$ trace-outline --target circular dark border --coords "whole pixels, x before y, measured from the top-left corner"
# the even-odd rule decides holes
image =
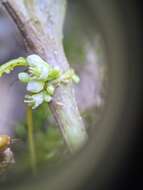
[[[109,0],[95,0],[97,1],[90,0],[88,1],[81,1],[82,6],[86,6],[87,14],[90,14],[93,22],[98,23],[99,27],[104,38],[107,55],[107,59],[110,65],[110,85],[108,99],[105,113],[98,132],[98,134],[94,134],[92,139],[82,152],[73,159],[68,166],[65,166],[63,170],[59,172],[54,176],[48,179],[45,172],[39,179],[24,183],[20,186],[14,187],[14,189],[23,190],[40,190],[38,189],[62,190],[66,189],[71,190],[92,188],[103,189],[103,188],[107,189],[112,186],[114,182],[118,181],[118,176],[122,175],[125,170],[123,169],[128,162],[129,157],[132,155],[135,143],[135,136],[138,137],[138,131],[136,125],[140,115],[138,114],[141,110],[140,103],[142,97],[140,81],[142,75],[139,64],[140,60],[140,48],[136,49],[140,44],[139,22],[138,21],[139,16],[136,9],[135,3],[125,1]],[[95,187],[88,185],[95,183]]]

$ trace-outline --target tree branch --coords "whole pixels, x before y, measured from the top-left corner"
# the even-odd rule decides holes
[[[63,48],[62,40],[63,36],[63,26],[65,14],[66,0],[22,0],[18,1],[12,0],[2,0],[2,4],[8,12],[15,22],[21,33],[24,39],[26,48],[27,48],[28,52],[38,54],[50,64],[54,66],[58,66],[62,71],[66,71],[69,67]],[[74,152],[84,145],[87,139],[87,133],[80,115],[75,98],[74,91],[72,84],[64,85],[57,88],[52,102],[50,105],[52,111],[59,125],[64,138],[71,152]],[[57,104],[58,101],[61,104]]]

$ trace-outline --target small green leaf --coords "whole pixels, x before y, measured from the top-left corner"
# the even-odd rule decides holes
[[[56,68],[52,69],[51,69],[48,74],[47,80],[50,80],[48,81],[57,79],[61,76],[61,72],[60,69]]]

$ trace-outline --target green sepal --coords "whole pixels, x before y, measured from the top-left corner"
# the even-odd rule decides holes
[[[52,95],[51,97],[46,91],[43,92],[44,100],[44,101],[49,103],[52,99]]]
[[[57,79],[61,76],[61,71],[57,68],[54,68],[50,69],[50,70],[48,74],[47,80],[49,81]]]
[[[48,94],[52,96],[54,93],[55,89],[54,85],[47,85],[47,86],[46,90]]]

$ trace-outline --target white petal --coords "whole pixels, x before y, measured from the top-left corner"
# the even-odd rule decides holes
[[[46,80],[47,77],[49,72],[50,67],[47,62],[46,63],[43,59],[42,60],[40,56],[34,54],[32,55],[31,55],[27,57],[27,61],[30,67],[34,67],[38,69],[38,73],[40,71],[41,73],[39,79],[44,80]]]
[[[33,80],[33,81],[28,82],[27,87],[27,91],[35,93],[40,92],[42,89],[43,91],[44,86],[44,82],[40,81]]]
[[[38,93],[40,94],[32,95],[35,105],[34,103],[34,106],[31,108],[35,109],[36,108],[43,103],[44,99],[43,93]]]

